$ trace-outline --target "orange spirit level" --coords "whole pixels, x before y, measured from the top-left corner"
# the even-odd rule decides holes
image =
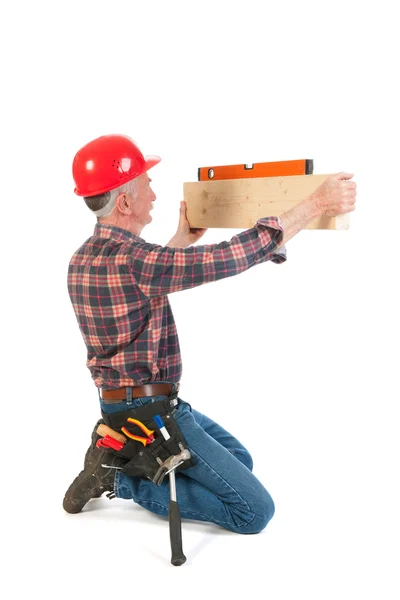
[[[304,159],[300,160],[283,161],[233,165],[206,167],[200,167],[198,170],[198,181],[238,179],[262,177],[270,177],[300,175],[307,175],[313,173],[313,160],[309,159]]]

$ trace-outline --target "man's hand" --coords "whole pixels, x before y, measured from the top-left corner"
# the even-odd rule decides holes
[[[356,192],[356,186],[355,182],[349,181],[354,175],[341,172],[327,178],[311,195],[282,215],[280,217],[284,232],[283,239],[281,245],[283,245],[307,225],[312,220],[317,217],[324,215],[332,217],[351,212],[355,210]]]
[[[350,212],[355,210],[356,194],[356,182],[349,181],[355,175],[341,172],[328,178],[314,193],[314,200],[317,208],[325,216],[333,217]]]
[[[186,204],[183,200],[180,204],[180,214],[178,227],[177,231],[173,237],[167,245],[167,246],[172,247],[176,247],[185,248],[189,246],[199,240],[205,233],[208,230],[204,228],[191,228],[187,219],[186,212]]]

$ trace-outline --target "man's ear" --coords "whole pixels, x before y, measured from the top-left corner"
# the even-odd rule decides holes
[[[119,212],[123,214],[130,214],[130,206],[129,201],[127,197],[127,194],[123,193],[120,193],[117,197],[116,202],[116,206]]]

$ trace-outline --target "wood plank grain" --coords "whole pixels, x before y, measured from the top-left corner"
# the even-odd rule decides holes
[[[191,227],[210,228],[251,228],[259,218],[270,216],[280,216],[315,191],[326,179],[330,175],[302,175],[297,176],[273,177],[192,182],[184,182],[184,199],[187,204],[187,216]],[[336,230],[349,229],[349,214],[338,217],[329,217],[323,216],[312,221],[305,227],[309,229],[323,229]]]

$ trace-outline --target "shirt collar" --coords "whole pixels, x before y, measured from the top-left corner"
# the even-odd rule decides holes
[[[117,241],[137,241],[144,242],[145,240],[137,235],[125,229],[115,226],[104,224],[97,223],[95,227],[94,234],[96,237],[107,238],[111,238]]]

